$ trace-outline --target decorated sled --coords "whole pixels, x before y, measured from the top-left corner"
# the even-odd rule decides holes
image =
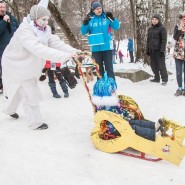
[[[91,136],[92,141],[96,148],[102,151],[109,153],[118,153],[124,155],[142,159],[156,162],[163,159],[172,163],[176,165],[180,164],[185,154],[185,145],[184,147],[183,142],[185,135],[185,127],[180,126],[179,124],[173,121],[169,120],[165,118],[162,119],[164,126],[164,137],[157,135],[155,141],[148,140],[136,135],[134,131],[126,120],[125,120],[119,115],[109,111],[101,111],[95,112],[94,121],[95,125],[92,131]],[[118,95],[121,105],[125,109],[134,114],[134,119],[138,119],[140,120],[145,119],[139,107],[135,101],[130,97],[122,95]],[[78,65],[78,69],[82,77],[84,84],[89,95],[90,100],[95,110],[96,110],[91,100],[91,95],[88,87],[83,73],[81,69],[82,62],[76,61]],[[119,135],[114,135],[108,132],[107,133],[107,128],[106,123],[107,121],[111,123],[116,129],[119,133]],[[99,74],[98,66],[93,58],[93,64],[96,68],[97,77],[102,78]],[[130,153],[124,150],[131,148],[137,151],[141,152],[138,156],[136,152]],[[152,158],[145,155],[148,154],[158,158]],[[172,134],[168,134],[168,130],[172,132]]]

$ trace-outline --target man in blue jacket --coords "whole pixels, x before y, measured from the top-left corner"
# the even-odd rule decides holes
[[[0,92],[1,94],[3,90],[2,77],[2,72],[1,61],[2,55],[6,47],[9,43],[10,40],[13,35],[13,34],[18,27],[18,24],[14,16],[13,16],[8,12],[6,10],[6,5],[4,1],[0,1]]]
[[[99,68],[101,76],[103,76],[105,71],[107,72],[108,77],[113,77],[111,78],[115,79],[114,70],[113,72],[112,56],[113,44],[111,28],[117,31],[120,27],[120,23],[118,19],[114,18],[112,13],[110,12],[106,12],[106,13],[102,10],[102,6],[100,2],[98,1],[93,1],[91,5],[91,11],[84,20],[82,25],[81,28],[81,33],[84,35],[88,33],[90,35],[88,36],[93,36],[94,42],[97,42],[93,45],[91,45],[91,49],[93,58],[94,58],[99,65]],[[102,37],[100,42],[98,41],[100,36]]]
[[[127,51],[129,51],[130,61],[130,63],[134,63],[134,57],[133,50],[134,52],[133,39],[131,38],[128,39],[128,44]]]

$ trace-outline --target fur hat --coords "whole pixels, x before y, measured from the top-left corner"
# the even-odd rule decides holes
[[[46,16],[50,16],[50,13],[48,9],[42,6],[37,5],[33,5],[35,6],[32,6],[30,12],[30,16],[32,20],[35,20],[41,17]]]
[[[161,21],[161,18],[159,14],[155,14],[152,18],[155,18],[159,21]]]
[[[101,7],[102,7],[101,3],[98,1],[94,1],[93,3],[92,1],[91,8],[93,12],[96,8]]]

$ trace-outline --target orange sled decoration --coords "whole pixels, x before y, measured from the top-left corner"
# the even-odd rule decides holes
[[[142,159],[152,161],[158,161],[163,159],[172,163],[176,165],[180,165],[181,161],[182,161],[185,154],[185,145],[184,147],[183,142],[185,135],[185,127],[183,127],[173,121],[163,118],[164,128],[165,132],[165,136],[163,137],[159,135],[157,136],[155,141],[148,140],[141,137],[135,134],[128,122],[119,115],[109,111],[102,110],[95,113],[94,120],[95,125],[92,131],[91,136],[92,141],[96,148],[104,152],[111,153],[119,153],[124,155]],[[137,104],[131,97],[126,96],[122,95],[118,95],[121,103],[121,106],[134,114],[135,119],[145,119]],[[120,134],[120,136],[108,135],[106,131],[106,121],[110,121]],[[142,153],[140,155],[128,153],[123,150],[128,148],[132,148]],[[84,83],[88,93],[91,101],[91,95],[80,67],[81,67],[79,64],[79,71],[82,76]],[[148,158],[145,154],[153,155],[158,158]],[[168,136],[167,132],[170,128],[172,130],[172,134]],[[97,71],[98,77],[99,75],[98,69]]]

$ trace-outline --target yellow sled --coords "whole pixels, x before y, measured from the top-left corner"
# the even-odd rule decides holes
[[[132,148],[143,153],[149,154],[165,160],[170,162],[176,165],[180,164],[185,154],[185,146],[183,146],[183,142],[185,135],[185,128],[172,121],[163,118],[163,122],[165,127],[165,137],[156,136],[156,141],[151,141],[143,138],[135,134],[128,122],[119,115],[108,111],[100,111],[95,114],[94,118],[95,126],[91,134],[91,138],[93,143],[99,150],[110,153],[114,153],[119,152],[131,147]],[[135,111],[135,115],[137,119],[139,118],[144,119],[143,115],[140,110],[138,106],[132,98],[125,96],[120,95],[119,97],[121,101],[122,106],[126,107],[131,110]],[[101,125],[106,121],[111,122],[121,135],[116,138],[105,140],[102,136],[105,132],[105,127]],[[172,134],[170,137],[166,132],[171,128],[172,130]]]

